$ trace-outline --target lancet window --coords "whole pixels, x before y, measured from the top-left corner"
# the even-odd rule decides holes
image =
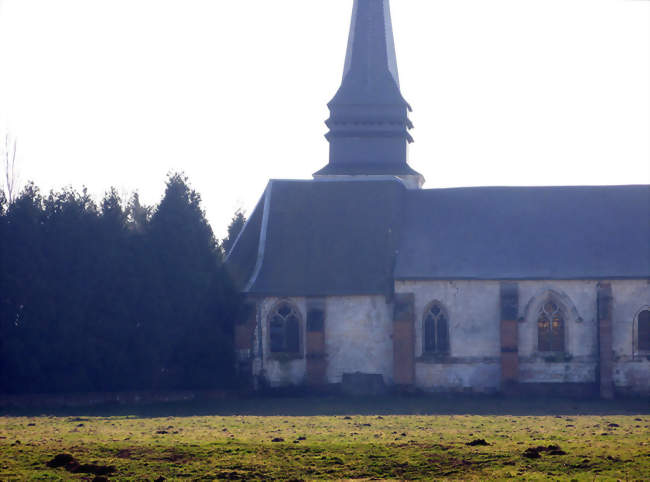
[[[282,301],[276,305],[269,315],[270,349],[272,353],[287,353],[296,354],[300,352],[300,314],[296,307],[291,303],[287,301]]]
[[[563,352],[565,349],[565,317],[562,306],[552,298],[550,298],[542,304],[539,311],[537,323],[538,329],[538,350],[541,352]]]
[[[430,354],[444,354],[449,352],[449,322],[447,314],[442,305],[437,301],[430,304],[425,313],[423,322],[424,342],[424,352]]]

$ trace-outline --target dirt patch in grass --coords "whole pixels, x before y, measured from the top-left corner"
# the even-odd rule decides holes
[[[101,465],[94,463],[81,463],[69,453],[62,453],[55,456],[45,464],[46,466],[54,469],[63,467],[67,471],[74,474],[90,474],[100,476],[110,475],[117,471],[113,465]]]
[[[51,468],[56,468],[63,467],[75,460],[71,454],[63,453],[62,454],[58,454],[51,459],[51,460],[46,463],[47,466]]]
[[[487,446],[491,445],[485,440],[483,439],[476,439],[469,442],[467,442],[466,445],[469,446]]]

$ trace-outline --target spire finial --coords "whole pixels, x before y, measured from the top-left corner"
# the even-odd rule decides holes
[[[314,176],[351,175],[377,175],[416,176],[420,185],[423,177],[407,165],[407,144],[414,141],[407,131],[413,127],[408,118],[410,107],[401,95],[390,12],[389,0],[354,0],[352,19],[342,82],[338,92],[329,104],[330,117],[326,123],[330,130],[326,137],[330,143],[330,163]]]

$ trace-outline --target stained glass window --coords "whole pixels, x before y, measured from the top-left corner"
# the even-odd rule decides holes
[[[544,352],[564,352],[564,316],[561,307],[554,300],[548,300],[541,306],[538,321],[538,350]]]

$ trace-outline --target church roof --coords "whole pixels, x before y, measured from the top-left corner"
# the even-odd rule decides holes
[[[398,179],[380,181],[272,181],[228,257],[227,264],[246,292],[259,295],[304,296],[387,294],[391,292],[394,280],[457,279],[627,279],[650,278],[650,186],[558,187],[501,187],[417,190],[407,190]]]
[[[231,273],[238,279],[247,281],[240,285],[249,293],[282,296],[286,295],[305,296],[337,295],[386,294],[391,292],[393,281],[392,274],[398,238],[395,228],[398,224],[405,192],[400,181],[390,179],[385,181],[270,181],[260,205],[265,206],[261,222],[253,221],[256,211],[242,231],[227,260]],[[255,267],[251,269],[250,259],[255,260]]]
[[[552,187],[489,187],[411,191],[403,208],[404,226],[394,276],[399,279],[598,279],[650,277],[650,186]]]

